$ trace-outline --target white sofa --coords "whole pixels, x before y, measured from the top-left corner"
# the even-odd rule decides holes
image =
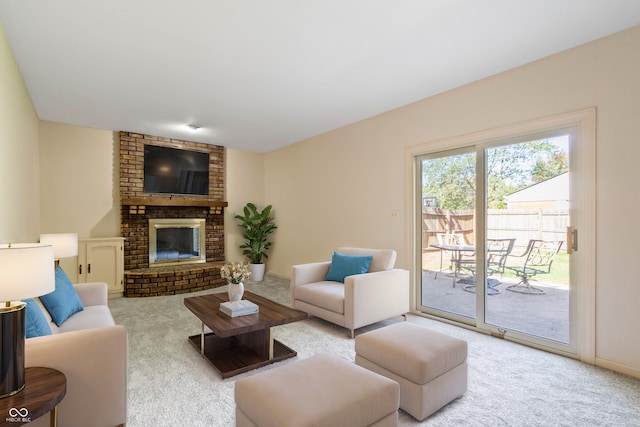
[[[292,306],[309,314],[347,328],[351,331],[351,337],[355,337],[355,329],[392,317],[404,315],[409,311],[410,294],[409,271],[401,269],[395,269],[396,251],[389,249],[373,249],[341,247],[334,251],[341,254],[373,257],[367,273],[348,276],[344,279],[344,283],[335,281],[327,281],[326,277],[331,265],[330,261],[296,265],[293,266],[290,286],[290,298]]]
[[[86,283],[73,285],[84,306],[83,310],[72,315],[58,328],[43,305],[36,299],[51,327],[52,335],[29,338],[25,341],[25,367],[39,366],[57,369],[66,375],[67,383],[66,395],[58,407],[58,425],[66,427],[104,427],[125,426],[127,413],[127,385],[128,351],[127,333],[123,326],[116,325],[108,307],[107,283]],[[45,416],[28,424],[33,427],[49,425],[49,417]]]

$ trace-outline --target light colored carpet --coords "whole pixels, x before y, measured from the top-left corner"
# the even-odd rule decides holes
[[[453,402],[421,423],[400,410],[399,426],[640,426],[640,380],[595,367],[567,358],[551,354],[447,324],[410,315],[408,320],[465,340],[469,343],[469,388],[464,397]],[[297,351],[298,357],[228,379],[222,380],[213,366],[199,354],[187,340],[187,336],[199,333],[201,323],[183,305],[183,298],[204,293],[227,291],[224,287],[199,293],[162,297],[113,299],[109,302],[116,323],[126,325],[129,336],[129,386],[128,427],[169,426],[233,426],[235,408],[233,393],[235,380],[321,353],[332,353],[352,361],[355,357],[354,341],[348,337],[347,330],[315,318],[274,328],[275,337]],[[247,289],[288,305],[289,301],[288,281],[267,275],[265,282],[246,284]],[[399,321],[399,317],[358,330],[359,333]]]

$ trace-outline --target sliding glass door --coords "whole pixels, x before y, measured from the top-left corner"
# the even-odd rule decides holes
[[[416,157],[419,211],[417,220],[421,255],[418,307],[426,313],[468,324],[500,336],[508,335],[519,340],[566,350],[571,344],[571,313],[570,259],[566,235],[571,226],[570,211],[569,158],[572,129],[563,129],[506,140],[490,141],[456,150],[425,154]]]
[[[463,291],[463,280],[468,277],[467,262],[473,258],[475,241],[476,161],[476,151],[470,148],[468,149],[422,156],[419,161],[421,188],[421,230],[422,266],[420,302],[422,307],[431,312],[441,313],[445,316],[467,323],[472,323],[476,316],[476,306],[474,294]]]
[[[544,340],[568,345],[570,341],[570,258],[567,253],[566,236],[570,221],[569,156],[569,130],[559,135],[547,138],[512,143],[484,149],[486,186],[485,208],[484,212],[486,283],[484,322],[500,330],[526,335],[530,341]]]

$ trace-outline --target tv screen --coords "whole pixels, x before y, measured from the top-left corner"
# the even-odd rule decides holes
[[[165,193],[195,195],[208,195],[209,179],[209,153],[149,145],[144,145],[144,191],[148,193]]]

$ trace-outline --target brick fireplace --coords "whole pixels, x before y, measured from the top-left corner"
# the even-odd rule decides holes
[[[130,297],[169,295],[203,290],[225,285],[219,273],[224,257],[224,220],[223,209],[228,205],[224,200],[225,178],[225,156],[224,147],[128,132],[119,132],[119,138],[121,217],[121,234],[125,239],[124,250],[125,286],[124,295]],[[209,152],[209,196],[195,196],[160,194],[149,194],[144,192],[144,144],[182,149]],[[200,218],[205,220],[206,262],[202,263],[149,267],[149,219],[170,219],[185,218]]]

